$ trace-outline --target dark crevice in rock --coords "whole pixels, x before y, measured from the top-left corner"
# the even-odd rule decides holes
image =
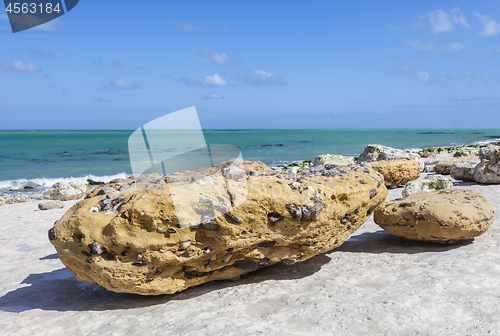
[[[256,244],[260,247],[262,247],[266,248],[275,246],[276,242],[277,241],[269,241],[267,242],[263,242]]]
[[[214,274],[216,272],[222,272],[234,266],[232,265],[227,265],[229,266],[225,266],[219,269],[206,272],[200,272],[195,270],[187,271],[184,272],[184,276],[188,279],[191,279],[201,277],[210,276]]]
[[[55,240],[56,238],[55,231],[53,227],[50,230],[49,228],[48,235],[49,240]]]
[[[219,228],[219,224],[213,219],[211,219],[205,222],[201,223],[201,228],[205,230],[213,231],[217,231]]]
[[[257,261],[255,261],[251,259],[241,260],[236,261],[233,265],[235,267],[245,270],[250,271],[254,271],[260,268],[261,268],[270,262],[270,259],[266,258],[264,258]]]

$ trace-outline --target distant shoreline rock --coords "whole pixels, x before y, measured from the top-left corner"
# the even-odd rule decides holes
[[[58,182],[51,188],[43,192],[43,198],[47,199],[65,201],[78,199],[84,196],[86,192],[90,190],[91,187],[82,182],[77,181],[73,181],[68,183],[64,182]]]
[[[475,181],[480,183],[487,184],[500,184],[500,146],[491,146],[493,147],[482,148],[479,153],[481,161],[475,168],[473,173]]]

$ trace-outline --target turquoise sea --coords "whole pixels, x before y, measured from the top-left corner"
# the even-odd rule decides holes
[[[69,178],[92,179],[107,181],[115,177],[131,174],[131,169],[128,151],[128,139],[134,130],[70,131],[0,131],[0,192],[19,190],[29,187],[47,187],[60,180]],[[373,130],[322,129],[295,130],[203,130],[206,144],[229,144],[239,147],[244,159],[253,160],[260,160],[271,166],[278,166],[298,161],[313,160],[317,155],[326,153],[356,156],[362,153],[366,145],[374,143],[402,149],[413,149],[500,141],[500,129],[379,129]]]

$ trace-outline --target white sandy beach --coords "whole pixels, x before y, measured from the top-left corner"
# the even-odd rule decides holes
[[[485,234],[473,240],[445,246],[430,243],[407,241],[384,232],[370,219],[340,247],[330,252],[291,266],[277,265],[254,272],[239,280],[208,283],[176,294],[153,297],[113,293],[102,288],[81,283],[61,263],[47,237],[47,230],[77,201],[68,201],[62,210],[39,211],[37,207],[38,201],[0,206],[0,328],[2,335],[311,335],[492,335],[500,333],[500,224],[498,218]],[[500,216],[500,186],[457,182],[457,187],[475,190],[489,198]],[[402,188],[389,191],[389,199],[400,197]]]

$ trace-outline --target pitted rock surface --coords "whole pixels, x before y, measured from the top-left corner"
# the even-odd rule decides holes
[[[404,190],[402,192],[402,197],[407,197],[412,194],[421,193],[425,193],[437,190],[448,189],[453,189],[453,183],[452,179],[448,176],[444,175],[428,175],[428,176],[409,182],[405,186]]]
[[[54,245],[62,262],[83,282],[100,285],[111,291],[153,295],[174,293],[199,284],[214,280],[232,279],[265,266],[280,263],[292,264],[331,250],[340,245],[365,222],[376,208],[387,197],[387,190],[379,174],[365,167],[353,165],[340,168],[323,167],[314,171],[305,168],[295,175],[264,170],[257,177],[249,173],[245,179],[225,179],[220,168],[214,174],[205,173],[214,179],[209,191],[191,179],[178,182],[175,192],[184,205],[183,216],[190,225],[180,225],[172,195],[174,185],[165,183],[165,177],[149,184],[146,190],[132,187],[120,192],[119,197],[110,200],[108,194],[85,199],[73,206],[49,231],[50,242]],[[231,188],[246,182],[247,189],[246,200],[226,214],[221,216],[241,195],[231,192]],[[230,198],[220,197],[229,190]]]
[[[408,150],[402,150],[380,145],[375,144],[371,144],[366,146],[364,151],[358,158],[357,163],[359,164],[367,162],[381,161],[390,160],[402,160],[402,159],[419,161],[420,155],[417,153],[412,152]]]
[[[315,159],[311,164],[311,166],[318,166],[327,164],[343,166],[344,165],[355,164],[354,158],[346,156],[329,154],[322,154],[315,158]]]
[[[409,182],[418,179],[420,176],[420,167],[418,162],[413,160],[386,160],[384,161],[378,161],[367,163],[366,162],[366,166],[375,170],[379,173],[384,177],[384,181],[387,187],[392,188],[404,186]]]
[[[466,162],[462,162],[456,164],[451,168],[450,175],[453,179],[460,180],[466,182],[474,182],[474,171],[476,166],[478,165],[479,161],[470,161]]]
[[[473,164],[477,164],[479,161],[479,157],[477,156],[466,156],[464,157],[456,157],[446,158],[442,160],[439,161],[434,167],[434,172],[444,175],[450,175],[451,171],[455,165],[463,163]]]
[[[224,162],[219,165],[207,168],[203,168],[193,171],[187,171],[180,173],[176,173],[168,174],[160,178],[161,179],[168,183],[183,183],[193,181],[203,186],[214,183],[209,175],[221,172],[230,164]],[[86,194],[85,198],[90,198],[103,195],[110,193],[111,188],[120,191],[124,190],[136,185],[136,183],[146,184],[153,181],[148,180],[142,176],[132,176],[126,179],[118,178],[97,187]],[[252,161],[242,160],[231,164],[234,168],[238,168],[244,170],[249,175],[259,175],[263,173],[273,173],[274,171],[262,162],[258,161]]]
[[[446,244],[472,238],[483,234],[490,226],[494,219],[494,209],[489,200],[480,194],[470,190],[449,189],[420,194],[414,194],[402,199],[386,202],[376,209],[374,215],[374,221],[383,229],[396,236],[414,240],[420,240]]]
[[[500,146],[489,146],[491,147],[482,148],[479,153],[481,161],[474,169],[474,180],[477,182],[487,184],[500,184]]]

